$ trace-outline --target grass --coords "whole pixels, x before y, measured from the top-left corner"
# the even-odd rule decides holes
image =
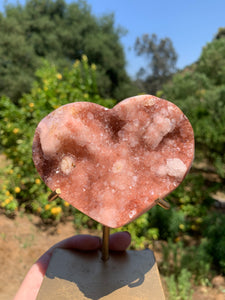
[[[14,238],[18,240],[21,248],[26,249],[26,248],[30,248],[33,244],[35,238],[34,234],[30,234],[24,238],[20,236],[14,235]]]

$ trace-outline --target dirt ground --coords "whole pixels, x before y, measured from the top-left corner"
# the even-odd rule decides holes
[[[13,298],[25,275],[31,266],[41,254],[42,254],[51,246],[61,240],[76,234],[81,233],[74,229],[72,221],[55,225],[44,225],[39,218],[33,215],[19,214],[14,219],[10,219],[7,217],[0,210],[0,289],[0,300],[8,300]],[[225,294],[221,292],[225,287],[221,287],[220,284],[215,287],[197,287],[193,296],[193,300],[221,300],[225,299]],[[161,257],[160,253],[155,253],[156,259],[160,261]],[[96,232],[81,231],[84,233],[96,234]],[[166,287],[162,278],[164,289],[167,295]]]
[[[25,275],[33,263],[49,248],[56,243],[79,232],[74,231],[73,222],[61,223],[56,226],[47,226],[42,223],[38,217],[31,215],[25,215],[18,216],[14,219],[10,219],[0,212],[0,300],[5,300],[12,299],[21,283]],[[87,231],[81,233],[88,233]]]

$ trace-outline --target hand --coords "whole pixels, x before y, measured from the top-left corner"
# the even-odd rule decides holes
[[[32,300],[36,299],[48,266],[50,260],[54,249],[57,248],[71,249],[87,251],[92,251],[96,250],[101,249],[101,240],[99,237],[87,235],[78,235],[64,240],[58,243],[53,246],[42,255],[30,269],[27,274],[18,291],[14,299],[15,300]],[[129,245],[131,240],[129,232],[118,232],[110,236],[109,243],[109,249],[113,251],[125,251]]]

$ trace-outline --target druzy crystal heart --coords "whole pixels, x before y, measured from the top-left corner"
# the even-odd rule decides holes
[[[170,102],[150,95],[143,95],[124,100],[111,109],[107,109],[94,103],[82,102],[71,103],[57,109],[45,117],[39,124],[35,133],[33,145],[33,158],[35,165],[43,180],[52,190],[61,189],[61,197],[79,210],[101,223],[114,228],[122,226],[130,222],[154,206],[157,199],[165,196],[175,189],[182,181],[189,170],[194,157],[194,139],[192,127],[186,117],[179,108]]]

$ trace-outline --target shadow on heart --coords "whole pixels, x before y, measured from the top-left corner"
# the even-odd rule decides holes
[[[86,298],[94,300],[98,300],[114,291],[126,286],[130,289],[132,289],[143,284],[145,280],[145,274],[154,266],[155,262],[154,256],[151,250],[135,251],[130,251],[118,253],[111,252],[109,260],[106,262],[101,261],[101,251],[89,252],[83,252],[61,249],[56,249],[53,254],[49,267],[46,273],[46,278],[55,280],[55,288],[59,290],[66,290],[70,289],[71,295],[77,286],[79,289]],[[56,294],[60,294],[58,290]],[[68,289],[67,289],[67,285],[69,282]]]

